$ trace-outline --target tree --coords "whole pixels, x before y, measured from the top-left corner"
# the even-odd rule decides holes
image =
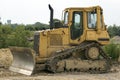
[[[110,36],[110,37],[119,36],[120,36],[120,26],[118,26],[114,24],[113,26],[109,26],[108,28],[108,32]]]
[[[37,22],[33,25],[35,28],[35,30],[41,30],[48,29],[50,27],[46,24],[40,23],[41,22]]]
[[[25,26],[25,28],[26,30],[35,31],[35,27],[32,26],[34,25],[29,25],[31,24]]]
[[[0,28],[0,48],[2,48],[3,46],[3,48],[8,46],[7,42],[9,34],[11,34],[12,30],[12,28],[8,25],[1,25]]]
[[[21,25],[17,26],[14,30],[14,32],[10,35],[10,39],[8,40],[12,40],[9,42],[13,44],[10,45],[14,46],[27,47],[29,47],[29,41],[27,40],[30,36],[31,37],[32,32],[28,31],[30,30],[25,30],[25,27],[23,26],[19,26]]]
[[[26,31],[27,30],[34,31],[42,30],[49,29],[49,26],[47,24],[39,23],[41,22],[37,22],[34,24],[30,24],[25,26]]]
[[[14,46],[27,47],[32,47],[30,45],[30,41],[29,43],[28,38],[32,36],[33,33],[31,31],[27,30],[25,30],[25,26],[23,25],[16,26],[15,28],[12,27],[8,25],[3,25],[1,26],[0,27],[0,48],[5,48],[10,46]]]

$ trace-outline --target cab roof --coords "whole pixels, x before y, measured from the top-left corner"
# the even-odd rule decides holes
[[[65,11],[74,10],[93,10],[98,8],[102,10],[103,9],[99,6],[93,6],[91,7],[73,7],[65,8],[64,12]]]

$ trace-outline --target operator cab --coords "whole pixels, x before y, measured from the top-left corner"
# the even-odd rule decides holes
[[[88,30],[93,30],[98,32],[96,33],[100,33],[101,30],[106,29],[104,24],[103,17],[103,13],[101,7],[97,6],[93,7],[83,8],[66,8],[64,11],[63,16],[64,14],[63,21],[63,25],[68,27],[70,31],[70,35],[71,41],[80,40],[80,37],[85,34],[82,33],[84,33]]]

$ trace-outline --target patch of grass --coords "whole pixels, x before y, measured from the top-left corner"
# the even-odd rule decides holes
[[[104,46],[104,48],[103,48],[106,53],[110,56],[112,60],[117,60],[120,54],[120,44],[115,44],[111,43],[111,44]]]

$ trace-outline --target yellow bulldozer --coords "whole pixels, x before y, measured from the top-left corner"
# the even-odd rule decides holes
[[[104,22],[103,11],[101,7],[100,6],[86,7],[76,7],[66,8],[63,12],[63,19],[60,23],[60,21],[53,22],[53,12],[54,12],[53,8],[49,5],[50,13],[50,28],[51,29],[38,32],[35,33],[34,38],[34,49],[27,48],[23,47],[10,47],[10,49],[13,55],[13,62],[9,69],[12,71],[17,72],[28,75],[31,75],[36,70],[46,70],[50,72],[56,73],[57,72],[64,72],[64,71],[68,72],[72,72],[77,71],[77,72],[82,71],[88,71],[97,73],[101,73],[109,71],[110,67],[110,59],[108,55],[103,51],[102,46],[106,45],[108,44],[110,39]]]

